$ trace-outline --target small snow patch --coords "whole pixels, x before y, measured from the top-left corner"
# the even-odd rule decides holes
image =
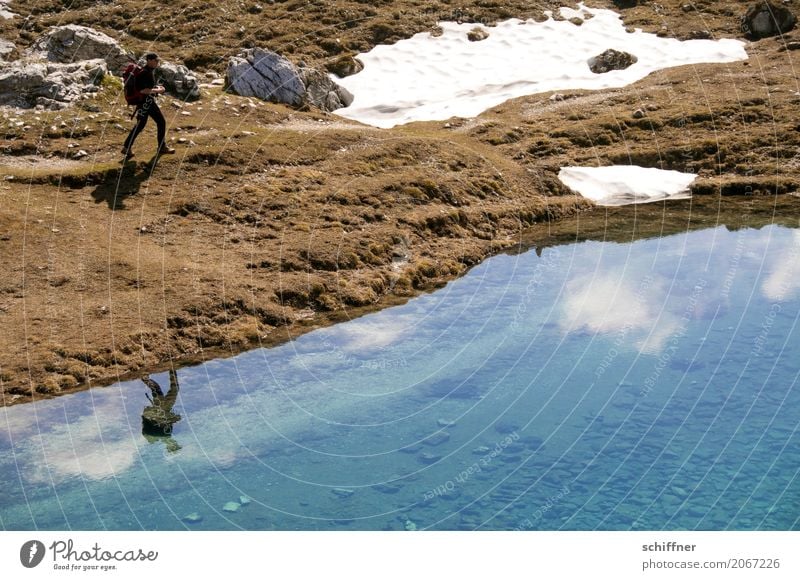
[[[558,177],[566,185],[583,196],[600,205],[613,206],[658,201],[668,199],[684,199],[691,196],[689,187],[696,177],[696,174],[684,173],[672,170],[664,170],[634,166],[608,166],[606,167],[565,167],[560,170]]]

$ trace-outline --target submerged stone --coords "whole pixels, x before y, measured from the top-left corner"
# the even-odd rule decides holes
[[[241,505],[237,502],[236,502],[230,501],[232,502],[228,502],[222,507],[223,511],[231,513],[237,512],[240,509]]]

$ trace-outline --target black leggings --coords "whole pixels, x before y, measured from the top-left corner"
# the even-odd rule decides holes
[[[148,98],[136,111],[137,123],[131,131],[125,141],[123,147],[128,150],[132,148],[134,141],[145,126],[149,117],[152,117],[157,126],[157,138],[159,147],[164,144],[166,129],[166,123],[164,117],[154,99]]]

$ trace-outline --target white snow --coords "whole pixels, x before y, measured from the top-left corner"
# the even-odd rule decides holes
[[[336,81],[354,94],[355,100],[350,107],[337,110],[336,114],[371,125],[387,128],[410,122],[474,116],[511,98],[550,91],[576,89],[601,89],[625,86],[661,69],[680,65],[704,63],[722,63],[748,59],[743,42],[734,39],[680,41],[643,32],[639,29],[632,33],[626,32],[620,16],[611,10],[591,9],[581,5],[579,10],[561,8],[563,18],[581,17],[585,20],[580,27],[566,20],[557,22],[551,18],[541,23],[512,19],[491,27],[483,27],[490,35],[485,41],[469,42],[466,34],[477,25],[440,22],[443,35],[436,37],[426,32],[390,45],[381,45],[357,57],[364,63],[364,69],[359,73]],[[600,74],[591,73],[587,60],[610,48],[631,53],[639,60],[627,69]]]
[[[567,186],[600,205],[608,206],[657,201],[667,199],[681,199],[690,197],[689,185],[696,179],[696,174],[634,166],[608,166],[606,167],[565,167],[560,170],[558,177]]]

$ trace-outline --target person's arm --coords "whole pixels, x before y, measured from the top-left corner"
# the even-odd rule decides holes
[[[154,398],[163,398],[164,396],[160,386],[153,380],[148,375],[144,375],[141,379],[144,383],[150,390]]]

